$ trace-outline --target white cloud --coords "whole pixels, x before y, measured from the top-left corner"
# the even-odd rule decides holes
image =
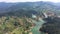
[[[60,0],[41,0],[43,1],[47,1],[56,2],[60,2]]]
[[[56,2],[60,2],[60,0],[0,0],[0,2],[29,2],[40,1],[47,1]]]
[[[39,1],[41,0],[0,0],[0,2],[26,2],[26,1],[30,2],[31,1],[31,2],[35,1]]]

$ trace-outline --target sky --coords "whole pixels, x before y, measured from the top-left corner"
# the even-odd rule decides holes
[[[0,2],[33,2],[40,1],[44,1],[55,2],[60,2],[60,0],[0,0]]]

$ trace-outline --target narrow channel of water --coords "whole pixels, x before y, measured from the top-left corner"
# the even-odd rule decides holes
[[[44,22],[41,18],[40,21],[36,22],[38,21],[34,21],[35,24],[37,25],[33,26],[35,27],[31,29],[33,30],[31,30],[33,34],[46,34],[39,31],[39,30],[42,25]]]

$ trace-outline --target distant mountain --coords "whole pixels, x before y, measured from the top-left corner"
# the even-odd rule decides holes
[[[40,1],[40,2],[18,2],[18,3],[5,3],[5,2],[0,2],[0,16],[2,12],[2,14],[5,13],[6,14],[7,13],[8,14],[9,13],[10,14],[10,13],[14,13],[12,15],[17,13],[18,14],[19,13],[20,14],[22,12],[22,15],[24,13],[26,14],[26,13],[29,13],[31,11],[33,12],[35,11],[36,13],[40,14],[41,12],[48,12],[49,10],[50,12],[54,12],[58,14],[60,14],[60,6],[57,6],[56,3],[53,3],[53,2],[43,2],[43,1]],[[59,4],[59,3],[58,4]],[[20,12],[20,13],[19,12]],[[32,14],[32,13],[31,14]]]
[[[10,7],[16,3],[10,3],[0,2],[0,13],[2,13],[6,12],[6,10]]]

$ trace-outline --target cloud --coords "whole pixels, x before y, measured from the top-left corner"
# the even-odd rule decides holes
[[[47,1],[56,2],[60,2],[60,0],[0,0],[0,2],[29,2],[40,1]]]
[[[60,0],[41,0],[43,1],[47,1],[56,2],[60,2]]]
[[[37,1],[41,1],[39,0],[0,0],[0,2],[25,2],[29,1],[27,2],[32,1],[30,2]]]

